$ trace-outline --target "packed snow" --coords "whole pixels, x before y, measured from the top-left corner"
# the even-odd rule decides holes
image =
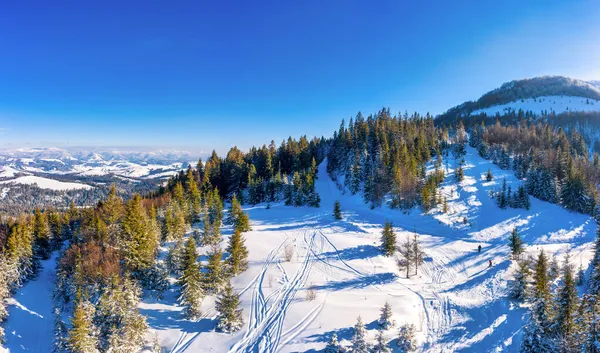
[[[59,191],[79,189],[92,189],[92,186],[80,183],[68,182],[64,182],[52,179],[30,175],[8,180],[0,181],[0,184],[8,184],[12,183],[17,184],[34,184],[43,189],[49,189]]]
[[[600,111],[600,101],[586,98],[569,96],[541,96],[541,97],[519,100],[504,104],[490,107],[473,111],[470,115],[475,115],[484,113],[489,116],[493,116],[497,114],[501,115],[512,111],[517,112],[520,110],[525,111],[531,111],[536,114],[541,114],[545,112],[549,113],[553,112],[557,114],[566,112],[585,111]]]
[[[489,191],[500,186],[504,177],[514,190],[521,181],[515,179],[511,171],[503,171],[489,161],[480,158],[474,149],[467,148],[464,180],[458,185],[454,182],[453,158],[445,162],[447,178],[440,189],[448,201],[448,214],[435,209],[426,214],[416,209],[407,214],[384,207],[372,210],[357,196],[341,193],[325,172],[326,160],[319,168],[317,190],[321,197],[321,208],[287,207],[281,204],[246,207],[252,221],[253,230],[244,234],[249,252],[249,269],[232,280],[235,290],[240,293],[245,323],[241,331],[231,334],[216,332],[215,297],[206,297],[203,302],[203,317],[197,321],[186,320],[177,302],[178,292],[174,283],[162,301],[145,297],[139,309],[159,338],[164,351],[176,353],[190,352],[317,352],[323,349],[333,334],[337,334],[343,344],[348,345],[357,317],[361,316],[368,331],[368,338],[373,341],[378,328],[379,309],[388,301],[392,307],[396,326],[385,331],[385,339],[394,346],[399,324],[407,323],[416,325],[419,352],[518,352],[526,310],[508,298],[507,287],[513,269],[508,258],[507,238],[513,227],[518,227],[529,253],[533,254],[544,248],[548,253],[562,255],[570,247],[574,261],[587,265],[592,253],[596,224],[590,217],[570,212],[556,205],[532,199],[531,209],[499,209],[489,195]],[[6,324],[8,352],[49,352],[52,333],[51,302],[55,263],[55,258],[43,263],[42,273],[17,292]],[[417,275],[411,272],[410,278],[396,267],[396,257],[383,257],[379,247],[382,227],[386,220],[393,221],[399,242],[417,233],[427,256]],[[340,200],[343,213],[342,221],[333,220],[331,209],[335,200]],[[489,167],[496,178],[488,183],[484,177]],[[293,248],[291,261],[285,260],[285,248]],[[317,296],[311,300],[307,294],[313,288]],[[162,257],[173,244],[164,244]],[[227,238],[232,230],[226,227],[223,232]]]

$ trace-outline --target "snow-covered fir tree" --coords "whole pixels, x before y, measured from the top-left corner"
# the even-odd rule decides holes
[[[233,289],[230,282],[227,282],[226,286],[221,292],[215,305],[218,313],[217,320],[217,327],[220,331],[228,333],[237,331],[243,326],[242,311],[239,307],[239,295],[233,292]]]
[[[397,345],[400,352],[405,353],[415,351],[417,347],[416,343],[415,332],[416,330],[413,324],[405,324],[399,327],[399,333],[397,341]]]
[[[70,353],[98,353],[97,345],[98,343],[97,330],[93,322],[94,306],[84,299],[80,299],[76,304],[71,321],[71,328],[69,334],[67,346]]]
[[[373,344],[372,352],[375,353],[391,353],[391,349],[390,349],[383,333],[383,331],[379,330],[376,336],[376,340],[374,346]]]
[[[366,338],[367,332],[364,325],[361,317],[359,316],[356,323],[354,327],[352,339],[352,344],[351,348],[353,353],[369,353],[371,348]]]
[[[212,293],[218,293],[222,288],[225,278],[224,268],[222,259],[223,253],[220,247],[216,246],[212,246],[207,256],[208,258],[208,262],[204,269],[204,274],[203,287],[207,292]]]
[[[396,236],[391,222],[387,221],[382,231],[381,246],[383,252],[385,256],[391,256],[395,253],[396,249]]]
[[[245,245],[245,240],[238,228],[236,228],[230,238],[226,251],[229,255],[226,261],[229,271],[233,276],[235,276],[246,270],[248,266],[248,251]]]
[[[331,338],[325,348],[323,352],[326,353],[339,353],[343,352],[343,350],[339,342],[338,337],[336,333],[333,333]]]
[[[204,291],[202,287],[202,277],[199,264],[196,262],[197,258],[196,243],[193,237],[189,237],[186,243],[182,266],[182,274],[178,281],[180,288],[179,302],[184,308],[187,319],[195,320],[199,318],[201,314],[200,306],[204,295]]]
[[[386,302],[382,308],[381,307],[381,312],[380,317],[378,321],[379,326],[383,329],[386,330],[394,326],[394,323],[392,317],[393,314],[392,309],[390,304],[386,300]]]

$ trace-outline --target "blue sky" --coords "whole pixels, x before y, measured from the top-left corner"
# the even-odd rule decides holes
[[[234,145],[244,148],[301,134],[329,136],[339,123],[360,111],[367,115],[384,106],[396,111],[440,113],[452,106],[473,99],[511,79],[550,74],[564,75],[585,79],[600,79],[600,6],[594,1],[419,1],[417,5],[407,1],[221,1],[5,1],[0,8],[0,147],[87,145],[92,146],[140,146],[180,148],[197,151],[225,150]]]

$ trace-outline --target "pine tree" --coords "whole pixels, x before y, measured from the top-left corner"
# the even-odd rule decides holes
[[[462,182],[464,179],[464,171],[462,165],[460,165],[456,172],[456,181],[458,182]]]
[[[167,266],[170,272],[176,275],[180,275],[183,269],[183,260],[185,248],[184,241],[181,237],[169,250],[166,261],[167,262]]]
[[[227,223],[235,226],[237,223],[239,218],[243,212],[239,201],[236,194],[234,192],[231,202],[231,206],[228,215],[227,219]]]
[[[493,175],[490,169],[488,169],[486,175],[486,181],[488,181],[488,182],[493,180]]]
[[[570,251],[565,254],[565,261],[563,265],[563,273],[562,284],[558,290],[556,301],[557,314],[555,322],[556,326],[556,330],[559,334],[561,338],[560,345],[563,351],[569,352],[576,350],[576,345],[575,332],[576,334],[575,320],[579,303],[579,299],[574,279],[572,266],[570,262]]]
[[[188,194],[188,202],[190,206],[190,221],[195,222],[199,221],[199,217],[201,209],[201,195],[195,178],[191,167],[187,169],[186,183]]]
[[[72,319],[71,320],[71,327],[68,339],[68,347],[70,352],[75,353],[97,353],[98,351],[96,347],[98,342],[96,335],[96,329],[92,321],[94,313],[94,306],[86,300],[79,299],[75,307]]]
[[[343,351],[341,345],[339,344],[338,337],[336,333],[333,333],[331,338],[325,348],[323,352],[326,353],[342,353]]]
[[[391,351],[386,341],[382,331],[378,331],[377,335],[376,336],[376,342],[372,350],[373,353],[391,353]]]
[[[242,311],[239,307],[239,295],[234,293],[230,282],[228,282],[224,289],[220,294],[216,304],[216,309],[218,313],[217,321],[218,319],[217,327],[220,331],[228,333],[237,331],[243,326]]]
[[[554,352],[555,348],[552,343],[550,313],[550,289],[548,275],[548,268],[547,259],[542,249],[539,254],[534,271],[534,289],[533,298],[534,302],[531,314],[528,322],[525,328],[525,332],[521,346],[521,353],[548,352]]]
[[[359,316],[355,325],[352,340],[352,353],[369,353],[370,347],[366,339],[367,332],[364,325],[361,317]]]
[[[151,233],[150,222],[142,208],[140,195],[138,193],[127,203],[122,225],[123,232],[122,237],[125,249],[125,264],[128,270],[138,276],[142,273],[150,268],[153,264],[155,254],[158,243],[157,234]]]
[[[509,246],[511,250],[511,254],[515,259],[519,258],[520,255],[523,251],[522,241],[519,233],[518,232],[517,228],[515,227],[511,233]]]
[[[401,353],[407,353],[416,350],[415,329],[414,325],[405,324],[401,326],[399,330],[399,334],[397,342],[397,345]]]
[[[200,307],[204,294],[202,287],[202,278],[199,266],[196,260],[197,258],[196,244],[193,237],[189,237],[186,243],[182,267],[183,270],[178,282],[181,289],[179,300],[180,304],[184,306],[187,319],[195,320],[199,318],[201,314]]]
[[[241,232],[247,232],[251,230],[252,230],[250,223],[248,214],[244,212],[242,212],[237,219],[237,221],[235,224],[235,229],[239,230]]]
[[[528,296],[529,288],[530,265],[528,261],[517,261],[518,268],[515,272],[513,281],[511,287],[511,293],[512,297],[516,299],[521,301],[525,300]]]
[[[51,250],[51,234],[49,226],[48,221],[45,214],[40,211],[40,209],[36,209],[34,215],[34,231],[35,247],[36,253],[40,258],[45,260],[50,258]]]
[[[394,322],[392,320],[392,309],[390,304],[387,301],[381,309],[381,313],[380,317],[378,321],[379,326],[383,329],[386,330],[394,326]]]
[[[222,250],[217,246],[213,246],[208,254],[208,262],[205,268],[204,285],[204,289],[208,292],[213,293],[217,293],[222,287],[224,279],[224,270],[222,264]]]
[[[383,229],[382,234],[382,243],[381,247],[383,252],[385,256],[393,256],[396,250],[396,235],[393,229],[392,222],[387,221]]]
[[[239,229],[235,228],[233,235],[229,238],[229,243],[225,251],[230,254],[226,261],[232,275],[235,276],[241,273],[247,269],[248,265],[248,251],[245,245],[245,240],[241,233]]]
[[[340,203],[339,201],[335,201],[334,205],[333,216],[334,214],[334,219],[339,220],[343,219],[342,218],[341,208]]]
[[[556,253],[552,255],[552,260],[550,263],[548,272],[548,276],[549,282],[553,282],[559,277],[561,270]]]

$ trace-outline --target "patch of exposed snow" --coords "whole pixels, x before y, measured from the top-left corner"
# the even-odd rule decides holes
[[[63,190],[86,189],[92,189],[92,186],[80,183],[68,182],[64,182],[56,180],[35,176],[25,176],[19,177],[15,179],[0,181],[0,184],[8,184],[12,183],[17,184],[35,184],[39,187],[43,189],[48,189],[61,191]]]

